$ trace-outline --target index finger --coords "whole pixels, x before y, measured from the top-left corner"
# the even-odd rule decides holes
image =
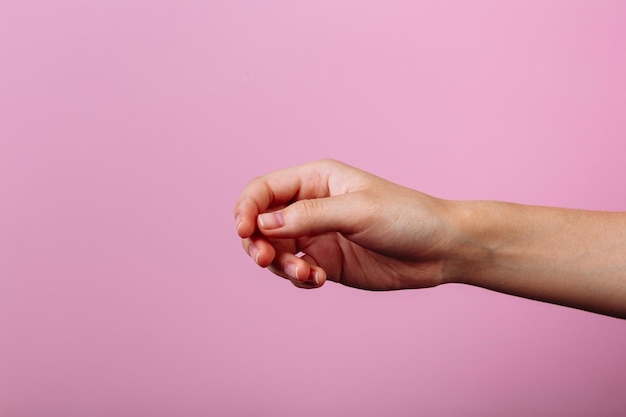
[[[252,180],[243,190],[235,206],[235,214],[237,231],[240,237],[245,238],[251,236],[256,228],[256,219],[259,214],[281,205],[285,205],[301,199],[325,197],[329,196],[328,179],[328,164],[319,162],[295,166],[270,173]]]

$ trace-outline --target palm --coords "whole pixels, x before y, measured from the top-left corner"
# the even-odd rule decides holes
[[[420,275],[426,278],[432,274],[432,266],[425,262],[401,260],[365,248],[357,244],[338,233],[327,233],[318,236],[295,239],[284,239],[279,243],[276,239],[273,243],[291,252],[301,251],[308,257],[312,258],[313,262],[325,270],[329,279],[351,287],[373,290],[381,290],[411,288],[415,282],[416,275]],[[427,279],[423,286],[430,286]]]

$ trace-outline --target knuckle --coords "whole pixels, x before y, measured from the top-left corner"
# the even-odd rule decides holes
[[[308,233],[314,233],[315,231],[316,219],[319,219],[323,212],[323,208],[324,206],[322,201],[318,199],[312,199],[308,200],[302,200],[298,202],[295,206],[296,214],[298,218],[298,222],[305,228]]]
[[[318,159],[318,163],[326,165],[334,165],[338,163],[338,161],[334,159],[330,158],[324,158],[319,160]]]
[[[304,218],[307,220],[313,220],[317,207],[316,200],[312,200],[301,200],[296,206],[299,216]]]
[[[325,158],[317,161],[318,165],[324,169],[330,171],[344,164],[335,159],[329,158]]]

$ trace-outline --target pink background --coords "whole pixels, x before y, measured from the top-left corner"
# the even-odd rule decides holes
[[[337,158],[395,181],[445,198],[492,199],[593,209],[625,210],[626,68],[626,1],[392,1],[384,0],[152,1],[0,0],[0,416],[337,416],[625,415],[626,327],[620,320],[497,294],[481,289],[451,285],[428,290],[387,293],[362,292],[330,284],[317,291],[301,291],[255,266],[240,248],[232,217],[233,203],[248,180],[267,171],[322,157]]]

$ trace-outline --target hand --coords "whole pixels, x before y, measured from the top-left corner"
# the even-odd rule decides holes
[[[455,230],[450,212],[450,202],[434,198],[390,182],[337,161],[323,160],[274,172],[251,181],[241,194],[235,209],[236,227],[245,250],[261,267],[267,267],[276,274],[288,279],[298,287],[313,288],[323,285],[327,279],[349,286],[372,290],[386,290],[435,286],[445,281],[447,255],[454,240]]]

